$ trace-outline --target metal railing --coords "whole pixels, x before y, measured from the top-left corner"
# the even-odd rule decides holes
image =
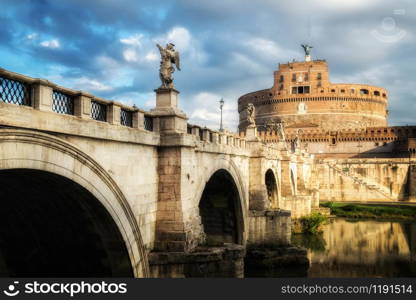
[[[153,131],[153,118],[148,116],[145,116],[144,119],[144,129],[149,131]]]
[[[57,113],[63,114],[74,115],[74,98],[71,96],[67,94],[57,91],[54,90],[52,96],[53,100],[52,105],[52,110]]]
[[[120,124],[124,126],[133,127],[133,116],[132,112],[124,109],[121,109],[120,112]]]
[[[107,105],[95,101],[91,101],[91,118],[98,121],[101,121],[105,122],[107,118]]]
[[[3,77],[0,77],[0,101],[20,105],[25,105],[30,106],[31,104],[30,89],[30,85],[19,81]]]

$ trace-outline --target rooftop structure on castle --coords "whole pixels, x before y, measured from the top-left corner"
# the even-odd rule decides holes
[[[255,121],[260,131],[264,129],[266,124],[272,122],[284,122],[286,128],[311,128],[323,130],[336,130],[383,126],[387,126],[387,115],[388,93],[385,88],[363,84],[347,83],[330,83],[328,64],[325,60],[312,60],[310,53],[312,47],[308,45],[302,45],[305,51],[305,60],[300,62],[294,61],[283,64],[279,64],[278,69],[274,73],[274,83],[271,88],[252,92],[240,97],[238,101],[238,109],[240,117],[239,130],[244,131],[248,125],[246,113],[246,108],[249,103],[253,104],[256,112]]]

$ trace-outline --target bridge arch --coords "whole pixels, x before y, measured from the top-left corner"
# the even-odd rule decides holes
[[[132,273],[135,277],[147,277],[149,273],[147,257],[141,237],[140,231],[130,206],[122,192],[110,175],[93,159],[71,144],[54,136],[29,130],[0,129],[0,176],[19,176],[25,180],[31,174],[37,178],[34,182],[42,185],[42,178],[50,182],[51,178],[61,186],[67,187],[71,186],[76,187],[84,199],[88,197],[91,204],[93,198],[96,202],[94,208],[100,210],[100,214],[108,216],[107,221],[113,222],[121,242],[124,242],[124,249],[129,260]],[[117,273],[122,277],[126,274]]]
[[[269,207],[279,207],[279,193],[278,189],[279,189],[277,178],[274,171],[270,168],[266,171],[264,177],[267,193],[267,195],[269,203]]]
[[[234,162],[229,158],[223,156],[214,160],[214,163],[204,169],[201,175],[202,179],[199,183],[194,201],[199,209],[201,219],[202,229],[209,240],[210,230],[206,228],[210,220],[206,210],[204,216],[204,208],[209,205],[210,199],[209,195],[215,193],[221,198],[228,199],[227,205],[228,209],[233,211],[234,224],[229,224],[236,229],[233,238],[233,242],[240,244],[245,244],[248,222],[245,221],[247,217],[248,198],[246,186],[238,168]],[[223,242],[232,242],[229,238],[223,236]],[[224,192],[220,192],[224,189],[219,185],[224,185],[228,187]],[[217,203],[219,206],[227,204],[224,200],[222,203]],[[210,223],[215,226],[219,224]]]

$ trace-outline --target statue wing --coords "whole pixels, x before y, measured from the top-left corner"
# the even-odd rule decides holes
[[[180,67],[180,55],[178,51],[175,51],[174,60],[174,62],[176,66],[179,71],[181,70]]]

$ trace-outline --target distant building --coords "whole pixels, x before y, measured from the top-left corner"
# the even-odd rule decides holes
[[[247,126],[246,106],[250,103],[254,104],[256,113],[255,120],[262,139],[268,142],[273,142],[278,139],[278,135],[273,129],[273,123],[284,122],[287,140],[291,143],[298,134],[301,142],[301,147],[321,157],[347,157],[380,156],[390,157],[407,156],[409,151],[413,152],[416,134],[416,127],[388,127],[387,120],[388,92],[385,88],[363,84],[331,83],[329,79],[328,63],[324,60],[311,60],[309,53],[302,62],[295,61],[284,64],[279,64],[278,70],[274,72],[274,83],[271,88],[249,93],[240,97],[238,101],[238,109],[240,118],[239,131],[244,132]]]

